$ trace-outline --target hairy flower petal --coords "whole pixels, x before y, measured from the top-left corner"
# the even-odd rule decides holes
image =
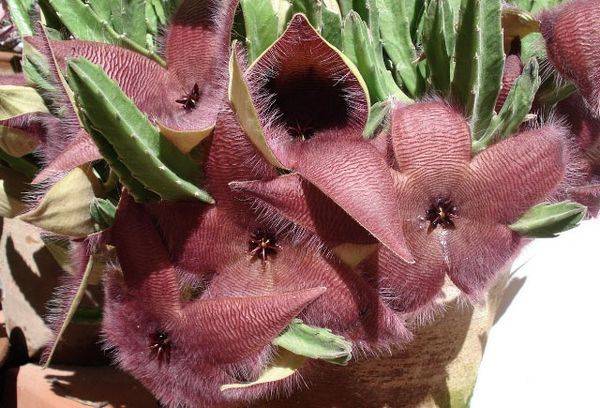
[[[184,0],[178,8],[171,21],[166,41],[166,57],[169,71],[175,75],[186,89],[190,89],[197,83],[201,89],[207,83],[215,81],[222,76],[222,72],[227,65],[231,40],[230,33],[238,0]]]
[[[121,198],[116,218],[114,224],[110,230],[110,242],[116,246],[117,255],[124,278],[125,285],[138,296],[150,300],[144,303],[144,309],[162,322],[168,321],[176,316],[180,312],[179,295],[179,286],[176,279],[176,275],[163,242],[150,217],[143,209],[142,205],[135,202],[132,197],[124,193]]]
[[[600,27],[598,23],[600,19],[600,2],[596,0],[575,0],[564,3],[545,12],[540,16],[541,24],[541,31],[545,40],[549,59],[561,75],[575,83],[586,100],[591,111],[596,115],[600,116]]]
[[[244,256],[221,271],[213,280],[207,292],[208,297],[237,296],[244,294],[256,296],[271,293],[275,290],[282,291],[296,291],[318,286],[324,286],[327,290],[299,315],[306,323],[321,327],[326,327],[358,343],[369,342],[370,346],[402,343],[408,339],[409,335],[401,318],[397,316],[381,302],[376,292],[361,278],[334,258],[328,259],[320,254],[318,248],[306,251],[302,246],[294,246],[288,238],[279,241],[281,248],[272,260],[262,263],[259,258],[251,260],[248,256]]]
[[[474,300],[480,300],[483,292],[515,254],[521,243],[520,237],[506,226],[495,223],[487,223],[483,221],[473,221],[466,219],[460,219],[456,229],[446,233],[443,239],[444,254],[448,262],[448,274],[452,281],[470,298]]]
[[[216,364],[232,363],[240,361],[254,353],[258,353],[278,335],[302,309],[325,292],[325,288],[320,287],[292,292],[281,292],[263,296],[232,297],[215,299],[199,299],[184,307],[181,318],[172,329],[180,335],[174,339],[183,350],[197,350],[206,355],[206,360]],[[199,333],[191,336],[190,333]]]
[[[166,41],[166,51],[167,69],[178,84],[179,97],[188,94],[196,87],[200,90],[194,109],[170,108],[174,116],[162,121],[163,126],[176,130],[204,130],[212,127],[217,119],[217,115],[225,100],[227,83],[227,68],[231,38],[231,32],[238,0],[184,0],[175,13],[171,22]],[[171,99],[172,104],[178,99]]]
[[[595,175],[600,175],[600,119],[594,117],[585,109],[582,99],[580,95],[575,94],[570,97],[560,102],[557,106],[557,113],[565,118],[575,139],[574,139],[577,146],[583,153],[591,168],[591,172]]]
[[[277,177],[278,173],[260,154],[247,137],[236,120],[235,116],[230,107],[226,106],[219,116],[212,141],[208,144],[205,170],[208,190],[218,203],[224,207],[236,200],[231,200],[232,191],[229,186],[230,182],[235,181],[258,180],[270,180]]]
[[[46,99],[52,99],[49,108],[54,117],[44,120],[46,131],[42,146],[41,152],[46,166],[50,166],[53,161],[66,150],[68,146],[81,137],[82,128],[70,95],[64,80],[59,71],[60,70],[55,51],[47,36],[45,28],[40,23],[38,29],[38,36],[27,38],[26,41],[30,42],[46,58],[48,65],[48,77],[46,78],[50,83],[52,90],[46,95]]]
[[[49,178],[68,173],[71,170],[83,164],[102,159],[102,157],[96,146],[87,133],[82,128],[70,143],[66,147],[63,151],[50,162],[37,174],[32,183],[34,184],[42,182]]]
[[[408,220],[404,226],[405,235],[410,246],[411,251],[415,258],[415,264],[408,264],[384,247],[361,265],[361,269],[365,271],[370,281],[376,285],[379,291],[387,301],[395,310],[405,313],[414,312],[431,302],[440,291],[443,285],[448,268],[445,261],[437,233],[427,233],[427,226],[417,220]]]
[[[456,194],[461,217],[478,220],[508,224],[513,222],[528,209],[548,197],[562,181],[565,174],[568,159],[565,144],[565,129],[557,125],[547,125],[539,129],[526,131],[496,144],[480,153],[472,160],[465,183]]]
[[[48,128],[57,126],[58,123],[50,114],[34,112],[36,113],[28,113],[2,120],[0,120],[0,126],[21,131],[38,140],[43,143],[46,139]]]
[[[168,72],[155,62],[138,53],[116,46],[103,43],[75,40],[67,41],[51,41],[51,45],[58,63],[62,70],[66,69],[67,60],[72,58],[83,57],[102,67],[111,79],[116,81],[125,94],[131,98],[141,110],[153,116],[163,117],[169,113],[177,98],[181,96],[183,89],[175,82],[171,78]],[[40,39],[35,37],[30,37],[26,40],[39,50],[42,46]]]
[[[511,89],[514,84],[523,71],[523,65],[520,56],[515,54],[511,54],[506,57],[502,79],[502,85],[496,102],[495,109],[498,113],[502,108]]]
[[[468,125],[464,118],[450,106],[440,102],[428,102],[394,108],[392,115],[392,128],[391,139],[399,170],[406,176],[412,178],[428,195],[432,197],[449,195],[464,176],[471,156],[471,139]]]
[[[374,147],[362,140],[319,140],[315,139],[296,144],[291,149],[295,162],[292,168],[328,196],[377,239],[406,261],[411,262],[412,258],[406,246],[402,232],[402,216],[396,204],[398,199],[390,173],[384,160]]]
[[[205,204],[193,202],[163,202],[149,205],[147,208],[155,220],[173,261],[183,272],[199,274],[208,274],[234,260],[236,255],[243,253],[247,250],[247,242],[235,245],[239,232],[239,227],[232,222],[223,222],[223,220],[234,221],[234,217],[230,217],[217,207],[209,207]]]
[[[232,190],[241,192],[255,201],[254,205],[267,216],[277,213],[296,224],[316,234],[331,247],[339,243],[348,242],[362,244],[374,243],[374,238],[328,197],[298,174],[295,173],[278,177],[272,180],[260,181],[234,182],[230,183]]]

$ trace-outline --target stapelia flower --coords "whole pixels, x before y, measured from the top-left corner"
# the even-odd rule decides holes
[[[105,326],[108,342],[116,347],[118,361],[152,390],[166,403],[187,402],[195,406],[201,401],[216,401],[229,395],[219,393],[219,385],[238,381],[229,372],[247,373],[243,380],[252,380],[266,364],[270,341],[284,328],[279,324],[298,314],[308,324],[327,328],[352,340],[356,347],[365,349],[404,343],[410,338],[401,318],[384,304],[377,293],[361,278],[331,255],[327,254],[319,237],[291,229],[253,211],[251,202],[228,187],[233,180],[273,180],[280,177],[278,171],[263,159],[236,122],[233,112],[227,108],[221,115],[207,149],[205,172],[207,188],[217,203],[211,206],[198,202],[166,202],[138,205],[124,196],[111,235],[125,279],[124,289],[133,302],[147,304],[155,310],[166,310],[147,298],[150,289],[126,278],[130,274],[137,275],[167,268],[149,268],[154,262],[151,254],[159,254],[179,281],[171,287],[183,286],[193,293],[194,305],[221,301],[222,309],[196,308],[194,314],[199,325],[185,326],[186,339],[168,324],[157,325],[151,311],[123,304],[121,292],[113,292],[115,278],[111,277],[106,299],[108,311]],[[248,313],[266,319],[249,329],[227,310],[248,297],[264,299],[261,304],[248,306]],[[235,398],[247,399],[291,386],[298,377],[292,376],[288,380],[235,392]],[[153,360],[148,351],[148,337],[169,340],[171,367],[168,361]],[[170,294],[163,289],[170,286],[157,283],[157,297],[178,299],[179,294]],[[246,350],[248,343],[261,346]],[[222,335],[235,328],[234,335]],[[163,241],[151,238],[159,235]],[[141,229],[140,220],[147,226]]]
[[[248,69],[246,77],[256,106],[266,142],[283,168],[290,170],[316,187],[344,210],[370,233],[399,256],[410,262],[412,258],[406,247],[401,228],[402,220],[394,204],[393,182],[383,160],[369,143],[361,137],[368,117],[368,96],[360,77],[354,74],[355,69],[340,53],[325,42],[311,26],[303,15],[294,15],[283,36]],[[258,195],[263,195],[264,191],[273,190],[278,194],[285,195],[280,180],[276,180],[272,186],[261,186]],[[294,184],[290,184],[290,195],[296,195],[302,187],[297,177]]]
[[[218,385],[237,382],[236,377],[242,373],[253,376],[269,357],[271,340],[278,335],[301,310],[321,295],[325,289],[318,287],[312,289],[255,294],[250,291],[242,295],[204,297],[193,300],[183,300],[176,271],[149,215],[125,193],[121,200],[117,218],[111,232],[123,273],[113,272],[107,277],[104,322],[104,331],[109,345],[116,348],[116,358],[120,365],[135,376],[167,406],[213,406],[223,401]]]
[[[160,124],[167,131],[203,132],[213,128],[217,114],[223,103],[227,81],[225,74],[230,46],[231,29],[238,0],[214,0],[202,1],[186,0],[181,3],[174,15],[168,30],[165,49],[166,68],[140,54],[112,45],[76,40],[51,42],[59,65],[64,66],[68,58],[84,57],[101,66],[107,73],[136,104],[139,108]]]
[[[48,42],[43,34],[26,39],[49,59],[54,79],[59,82],[53,64],[55,60],[63,70],[69,58],[84,57],[101,66],[107,73],[151,120],[157,123],[166,137],[183,151],[188,152],[212,131],[218,113],[224,101],[227,79],[225,75],[230,44],[231,29],[238,0],[221,0],[199,1],[187,0],[182,2],[171,21],[166,40],[166,68],[140,54],[114,45],[76,40]],[[60,147],[57,154],[46,157],[47,166],[33,182],[39,182],[57,173],[65,173],[81,164],[101,158],[90,137],[79,125],[74,114],[62,120],[70,123],[75,122],[73,126],[63,125],[61,131],[48,134],[49,143]],[[70,113],[72,108],[68,99],[61,101],[60,106],[67,105]]]
[[[600,115],[600,28],[598,24],[600,20],[600,0],[573,0],[555,7],[545,12],[540,16],[542,32],[550,61],[563,77],[574,82],[585,99],[589,108],[595,116]]]
[[[392,172],[398,197],[397,207],[405,217],[403,228],[411,251],[417,261],[413,264],[406,264],[384,247],[362,265],[362,269],[371,276],[379,288],[389,296],[395,309],[403,311],[413,311],[428,303],[439,293],[447,275],[470,299],[477,299],[503,265],[513,257],[523,240],[507,226],[513,223],[529,208],[550,196],[561,184],[565,175],[568,157],[563,138],[566,132],[556,125],[548,125],[539,129],[526,131],[498,143],[471,158],[471,138],[468,124],[459,112],[439,101],[394,107],[392,114],[391,147],[393,154]]]

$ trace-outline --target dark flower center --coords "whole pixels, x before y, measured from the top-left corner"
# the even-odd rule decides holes
[[[148,348],[150,351],[150,360],[157,359],[160,367],[164,363],[169,364],[170,360],[171,350],[171,342],[167,333],[160,330],[158,330],[153,333],[149,335],[149,344]]]
[[[308,67],[303,70],[294,72],[285,72],[285,68],[269,80],[265,86],[267,93],[273,97],[273,104],[269,112],[277,115],[277,119],[287,130],[290,135],[294,138],[305,140],[311,138],[315,133],[329,129],[342,128],[348,125],[349,117],[349,109],[343,87],[343,82],[326,76],[314,67]]]
[[[443,198],[436,198],[426,213],[426,220],[429,221],[428,233],[429,233],[439,226],[445,229],[453,229],[455,225],[453,220],[456,216],[457,209],[449,199]]]
[[[249,252],[253,259],[258,258],[265,262],[270,258],[274,257],[281,248],[277,243],[277,240],[274,234],[269,233],[262,230],[258,230],[251,234],[249,244]]]
[[[187,94],[176,100],[177,103],[182,104],[185,110],[190,110],[195,109],[200,98],[200,91],[199,86],[196,82],[193,87],[191,91]]]

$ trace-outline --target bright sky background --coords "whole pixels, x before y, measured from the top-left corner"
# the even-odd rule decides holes
[[[600,295],[600,219],[585,222],[576,229],[553,239],[539,239],[530,244],[518,258],[513,268],[517,279],[525,278],[524,284],[503,316],[491,332],[481,368],[471,408],[531,408],[600,407]]]

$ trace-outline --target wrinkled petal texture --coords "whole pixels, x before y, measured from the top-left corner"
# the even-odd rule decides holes
[[[462,116],[451,107],[439,102],[415,104],[394,109],[392,115],[392,143],[399,171],[405,176],[413,179],[415,184],[432,198],[448,196],[464,177],[471,155],[471,139],[468,124]]]
[[[234,182],[230,184],[233,191],[239,191],[254,200],[256,208],[267,216],[274,216],[278,214],[298,225],[316,234],[331,247],[348,242],[360,244],[372,244],[377,241],[363,228],[358,225],[352,218],[323,193],[296,173],[286,175],[267,181]]]
[[[232,26],[238,0],[213,0],[197,1],[187,0],[182,2],[171,21],[166,43],[166,56],[169,70],[179,79],[185,88],[191,89],[196,83],[202,88],[205,83],[212,81],[218,76],[222,75],[223,68],[226,67],[230,44],[230,30]]]
[[[565,129],[557,125],[547,125],[538,129],[526,131],[501,142],[483,151],[474,158],[469,167],[469,171],[464,184],[456,193],[459,216],[475,220],[481,220],[507,224],[515,222],[520,215],[549,196],[557,188],[564,178],[567,164],[566,133]]]
[[[414,220],[407,220],[404,226],[404,232],[415,259],[415,263],[409,264],[403,261],[385,247],[381,247],[376,254],[363,263],[360,267],[369,279],[377,288],[382,296],[393,309],[405,313],[416,312],[428,304],[439,294],[444,282],[448,269],[437,233],[428,234],[424,231],[427,227],[424,223]]]
[[[230,198],[233,192],[228,184],[234,181],[255,180],[272,180],[278,176],[278,172],[267,163],[247,137],[236,120],[235,114],[228,105],[219,116],[214,135],[208,146],[207,158],[205,168],[208,189],[220,208],[225,208],[236,211],[240,204]]]
[[[68,41],[52,41],[51,45],[59,65],[64,71],[68,59],[82,57],[102,67],[110,78],[116,82],[127,96],[131,98],[140,109],[149,115],[161,118],[167,116],[175,104],[174,101],[184,93],[182,87],[172,80],[168,72],[155,62],[140,54],[112,45],[94,42],[72,40]],[[37,38],[31,38],[27,40],[37,48],[41,47]]]
[[[405,264],[383,249],[362,265],[362,269],[387,297],[391,306],[400,311],[416,311],[435,298],[442,286],[446,273],[470,300],[477,301],[501,269],[516,254],[523,240],[507,227],[531,207],[553,196],[565,181],[570,154],[567,145],[567,131],[560,126],[551,124],[519,134],[492,146],[471,159],[470,137],[466,123],[454,110],[442,103],[432,102],[397,108],[393,111],[391,139],[399,171],[391,170],[400,201],[398,205],[406,216],[403,229],[409,247],[415,258],[415,265]],[[431,217],[440,216],[440,204],[449,215],[449,224],[434,224]]]
[[[176,129],[206,129],[214,125],[218,112],[224,101],[227,84],[227,65],[231,40],[231,32],[238,0],[211,0],[201,1],[187,0],[182,2],[172,19],[166,40],[166,57],[168,70],[179,85],[179,97],[188,94],[197,83],[200,90],[200,95],[195,108],[190,110],[172,108],[175,115],[164,122],[166,126]]]
[[[506,226],[501,224],[465,219],[459,219],[460,224],[455,230],[443,232],[442,241],[443,252],[448,264],[448,274],[456,286],[472,300],[477,301],[481,300],[483,292],[511,259],[516,253],[522,243],[520,237]]]
[[[97,149],[89,147],[91,140],[87,140],[88,145],[80,152],[73,152],[72,147],[83,138],[89,139],[88,135],[81,128],[79,120],[63,79],[59,73],[58,62],[53,48],[47,37],[45,29],[40,22],[39,33],[36,37],[32,37],[25,39],[35,46],[40,53],[45,57],[48,63],[49,74],[47,79],[50,83],[52,88],[51,95],[46,95],[47,100],[51,97],[52,102],[49,108],[53,115],[49,115],[42,120],[44,131],[41,151],[44,163],[42,174],[37,176],[33,183],[41,182],[51,176],[59,176],[63,172],[67,172],[78,165],[86,163],[85,158],[90,156],[92,149],[95,159],[100,158]],[[66,159],[74,153],[76,157],[72,161],[76,162],[73,167],[67,166],[61,171]],[[57,163],[53,162],[61,156]],[[71,154],[67,153],[70,148]]]
[[[600,24],[600,0],[575,0],[560,5],[543,13],[540,18],[541,22],[541,30],[545,40],[549,59],[561,75],[575,83],[586,100],[591,111],[596,115],[600,116]]]
[[[326,292],[312,303],[300,316],[306,323],[321,327],[326,327],[358,343],[368,342],[370,346],[392,344],[405,340],[409,337],[402,321],[379,300],[377,293],[367,286],[364,281],[333,258],[329,259],[320,254],[318,248],[308,248],[308,251],[300,245],[294,245],[289,238],[283,238],[278,241],[281,248],[272,260],[263,263],[260,259],[250,257],[246,251],[237,255],[237,262],[231,262],[223,269],[218,272],[207,291],[207,296],[237,296],[243,293],[254,295],[262,295],[278,291],[304,290],[311,287],[322,286],[327,288]],[[246,242],[242,241],[240,247]]]
[[[340,54],[323,40],[302,15],[295,15],[284,35],[249,69],[247,77],[256,103],[267,141],[279,161],[287,168],[293,170],[315,186],[345,211],[360,225],[401,257],[408,261],[412,260],[401,234],[396,234],[401,228],[401,217],[394,205],[396,199],[386,165],[375,148],[362,139],[361,133],[368,116],[368,104],[367,97],[358,78]],[[307,224],[304,219],[304,227],[314,230],[316,226]],[[286,214],[290,214],[289,209],[281,209]],[[348,242],[357,242],[351,236]],[[371,205],[365,206],[367,199]]]
[[[300,235],[294,230],[275,230],[269,219],[261,223],[252,218],[247,225],[235,224],[229,212],[214,207],[205,212],[192,203],[175,203],[167,205],[156,205],[150,211],[158,216],[157,224],[173,257],[173,261],[179,271],[197,276],[196,280],[192,279],[192,286],[206,287],[206,296],[213,298],[249,295],[262,296],[275,292],[301,290],[323,286],[328,290],[310,305],[302,315],[303,319],[318,326],[330,328],[359,342],[368,339],[372,345],[402,341],[408,337],[402,322],[380,302],[375,292],[361,279],[339,263],[336,259],[321,252],[323,244],[315,237]],[[276,253],[264,261],[249,252],[249,243],[255,231],[272,231],[278,246]]]
[[[590,166],[590,170],[593,175],[600,175],[600,120],[592,116],[583,105],[580,95],[572,95],[572,96],[560,102],[557,106],[557,112],[566,119],[571,128],[571,132],[575,138],[576,145],[583,153]]]
[[[363,140],[343,140],[339,139],[325,140],[313,139],[291,146],[296,163],[292,168],[304,178],[313,184],[329,197],[377,239],[399,256],[410,263],[413,257],[408,250],[402,232],[402,216],[396,205],[398,198],[394,190],[393,180],[384,160],[374,147]]]
[[[87,163],[102,159],[102,157],[97,147],[88,134],[82,128],[72,141],[68,144],[64,150],[60,153],[39,172],[33,180],[33,184],[39,183],[51,178],[66,174],[77,167]]]
[[[121,201],[117,218],[110,232],[111,241],[116,247],[122,275],[116,271],[110,274],[106,287],[107,304],[104,327],[108,344],[117,348],[117,357],[121,365],[173,406],[183,403],[194,405],[219,398],[219,385],[237,381],[223,373],[230,364],[248,365],[246,372],[258,372],[257,367],[264,366],[261,356],[269,351],[271,342],[305,306],[320,296],[326,289],[319,287],[289,292],[273,292],[268,295],[256,296],[198,298],[183,302],[177,275],[150,215],[125,193]],[[181,376],[193,379],[187,388],[176,387],[166,390],[161,383],[173,384]],[[207,373],[218,373],[209,380],[200,379]]]
[[[124,284],[136,291],[135,295],[152,299],[145,303],[144,309],[163,324],[180,313],[179,294],[179,287],[176,281],[176,276],[163,243],[153,224],[151,219],[143,210],[129,195],[123,194],[114,224],[110,231],[110,239],[112,244],[116,246],[117,256],[123,272]]]

